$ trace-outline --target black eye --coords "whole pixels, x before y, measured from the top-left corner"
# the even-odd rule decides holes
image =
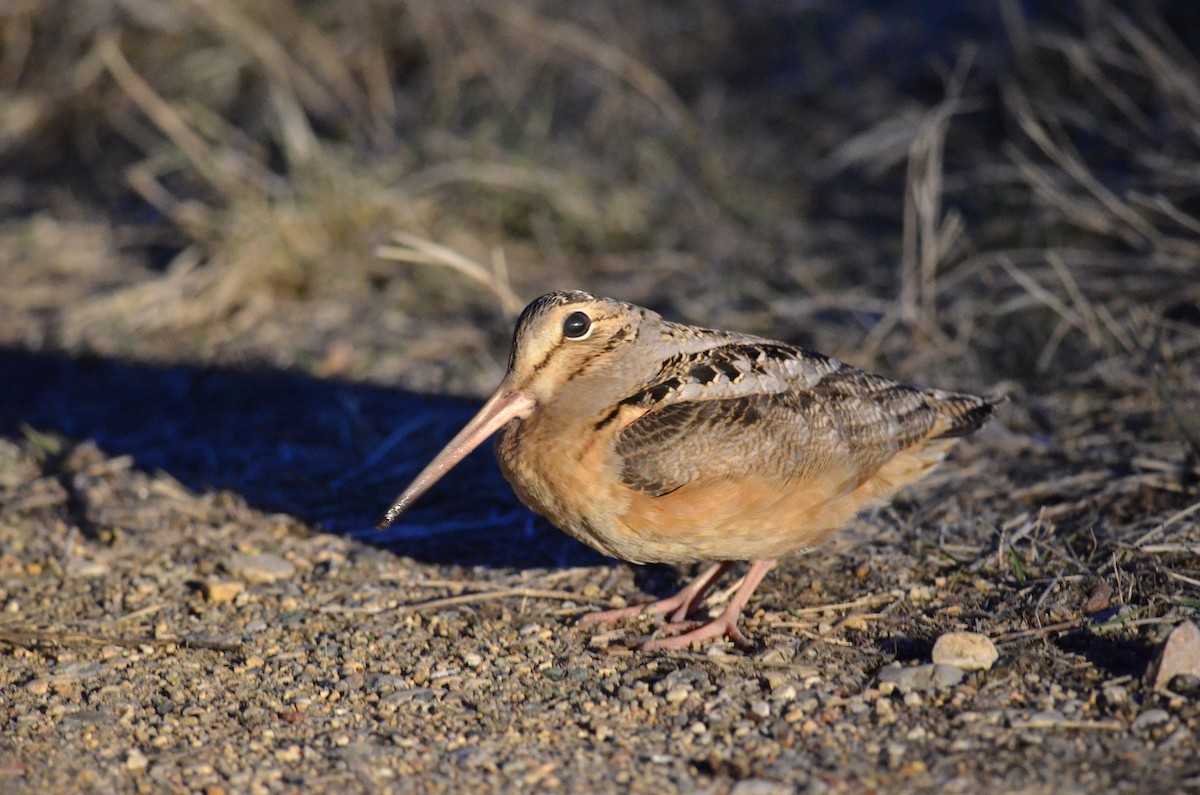
[[[584,337],[589,331],[591,327],[591,318],[584,312],[577,311],[572,313],[565,318],[563,325],[563,333],[566,338],[577,339]]]

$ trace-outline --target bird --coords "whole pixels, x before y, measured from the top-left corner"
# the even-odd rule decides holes
[[[709,564],[692,582],[668,599],[584,615],[583,624],[618,621],[647,613],[666,617],[668,624],[641,647],[647,650],[682,649],[703,641],[726,638],[742,648],[754,647],[737,625],[743,609],[777,559],[814,548],[864,510],[884,503],[899,490],[929,472],[961,438],[983,426],[1003,399],[908,386],[810,350],[756,336],[671,322],[648,308],[579,291],[555,291],[533,300],[518,317],[505,377],[479,411],[397,498],[377,525],[383,529],[473,449],[496,433],[495,452],[501,471],[522,503],[573,537],[604,554],[636,564]],[[720,615],[707,621],[687,621],[720,578],[741,562],[750,562],[740,585]]]

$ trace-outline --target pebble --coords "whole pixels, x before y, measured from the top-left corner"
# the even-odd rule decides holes
[[[668,690],[665,697],[666,701],[671,704],[676,704],[686,700],[692,690],[684,686],[678,685]]]
[[[233,552],[224,563],[224,569],[229,573],[253,584],[269,584],[293,577],[296,570],[292,563],[280,556],[270,553],[246,554]]]
[[[127,752],[125,759],[125,766],[128,771],[135,773],[139,773],[145,771],[149,764],[149,760],[140,750],[135,748]]]
[[[763,679],[772,691],[785,686],[789,686],[790,679],[788,675],[781,671],[768,671],[763,674]]]
[[[204,598],[208,601],[215,604],[224,604],[231,603],[240,594],[244,591],[244,585],[240,582],[232,580],[205,580],[201,587]]]
[[[779,782],[758,778],[740,780],[729,791],[731,795],[775,795],[793,791],[791,787],[787,787]]]
[[[907,598],[914,603],[920,603],[933,601],[934,593],[931,588],[924,586],[915,586],[908,591]]]
[[[298,745],[293,744],[283,748],[277,749],[274,753],[275,758],[282,762],[297,762],[301,760],[302,756],[301,750]]]
[[[1060,712],[1056,710],[1045,710],[1033,714],[1027,720],[1022,723],[1022,728],[1052,728],[1061,724],[1065,721],[1064,715]]]
[[[62,684],[91,679],[98,677],[108,669],[107,665],[100,663],[91,663],[84,661],[62,663],[49,672],[47,679],[51,684]]]
[[[1144,731],[1152,727],[1165,723],[1170,720],[1170,713],[1160,707],[1143,711],[1132,723],[1131,728],[1134,732]]]
[[[1200,696],[1200,676],[1192,674],[1183,673],[1175,675],[1168,683],[1168,688],[1174,693],[1180,695],[1193,697]]]
[[[880,684],[889,684],[902,691],[910,691],[933,690],[951,687],[960,683],[964,677],[963,670],[954,666],[936,663],[907,667],[902,667],[896,662],[879,670],[877,677]]]
[[[1128,690],[1124,687],[1119,685],[1111,685],[1103,688],[1102,692],[1102,696],[1105,703],[1110,706],[1118,706],[1124,704],[1129,698]]]
[[[933,663],[951,665],[964,671],[989,670],[999,657],[998,652],[992,641],[984,635],[971,632],[950,632],[939,637],[935,643],[932,652]]]
[[[1193,621],[1184,621],[1172,630],[1156,660],[1149,670],[1153,671],[1152,685],[1155,690],[1166,691],[1176,676],[1185,676],[1200,677],[1200,628]]]

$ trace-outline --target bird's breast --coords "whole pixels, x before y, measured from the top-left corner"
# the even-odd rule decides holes
[[[592,432],[592,428],[575,427],[535,415],[522,420],[515,420],[504,427],[497,438],[496,453],[501,470],[521,502],[575,538],[607,555],[636,562],[646,559],[637,549],[637,541],[619,519],[628,507],[630,493],[621,480],[611,434]]]

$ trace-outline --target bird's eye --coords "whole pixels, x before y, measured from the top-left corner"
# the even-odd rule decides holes
[[[591,330],[591,319],[585,312],[577,311],[568,315],[565,319],[563,325],[563,332],[564,336],[570,339],[578,340],[586,338],[589,334]]]

